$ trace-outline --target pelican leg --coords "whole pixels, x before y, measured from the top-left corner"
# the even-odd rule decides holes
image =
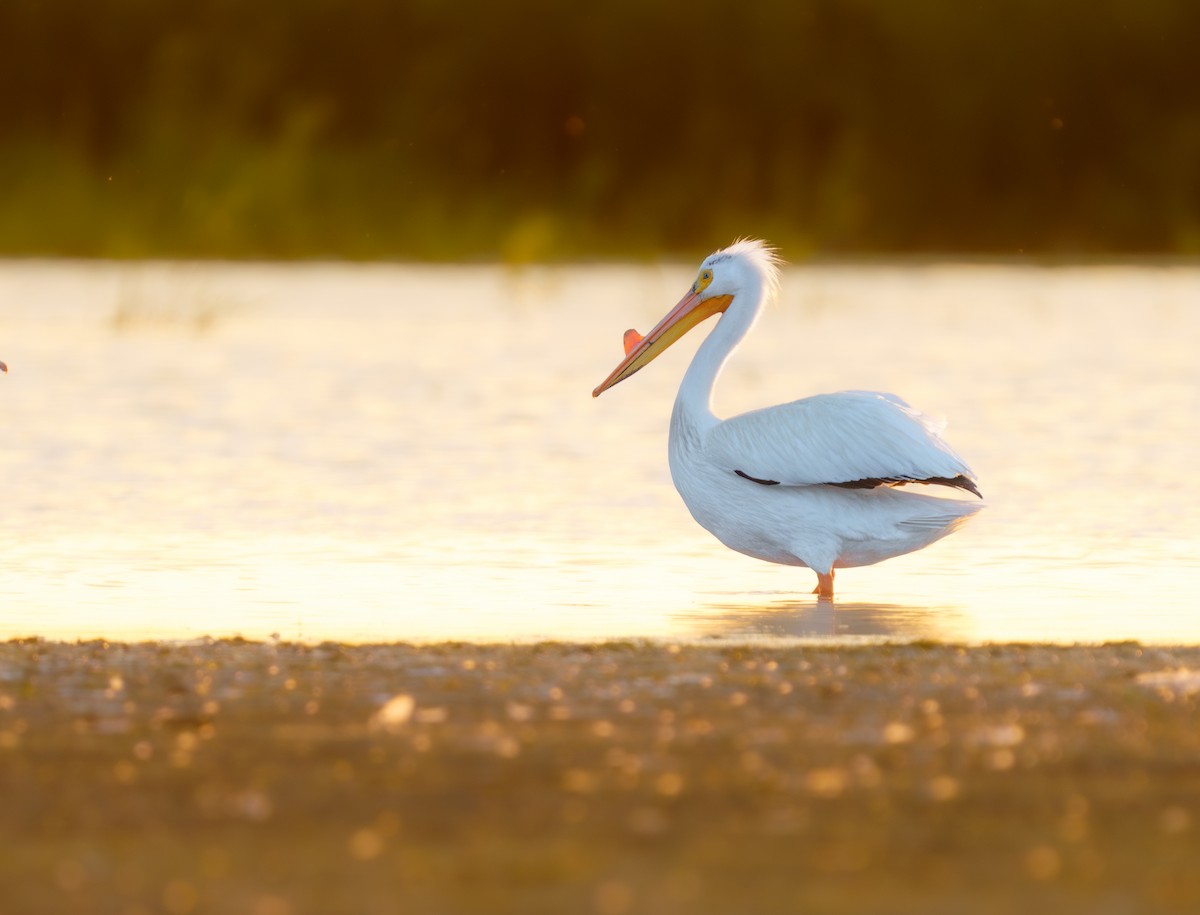
[[[818,586],[813,591],[818,597],[831,599],[834,595],[834,571],[832,567],[828,573],[817,573],[818,579]]]

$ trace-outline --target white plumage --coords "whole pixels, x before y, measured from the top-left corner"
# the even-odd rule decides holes
[[[744,240],[709,256],[702,264],[696,281],[680,303],[644,338],[633,331],[626,332],[626,357],[594,392],[594,397],[641,369],[696,324],[715,313],[722,316],[698,350],[683,379],[671,418],[669,457],[673,481],[694,518],[728,547],[766,561],[811,567],[818,575],[818,594],[832,598],[834,569],[870,564],[921,548],[948,534],[981,508],[982,503],[936,497],[897,487],[913,484],[937,485],[979,494],[971,468],[941,439],[938,425],[894,395],[865,391],[850,391],[815,396],[721,420],[711,412],[712,389],[727,359],[754,324],[778,283],[778,259],[763,242]]]
[[[969,468],[939,437],[935,423],[893,395],[867,391],[847,391],[812,397],[735,416],[713,427],[705,438],[705,456],[717,463],[736,464],[750,476],[792,485],[813,485],[827,482],[892,477],[905,479],[948,478],[971,474]]]

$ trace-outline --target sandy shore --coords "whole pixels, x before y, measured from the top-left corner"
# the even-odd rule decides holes
[[[923,913],[1128,913],[1200,911],[1200,648],[1003,646],[746,647],[644,644],[500,646],[314,646],[221,641],[181,645],[0,642],[0,897],[3,913],[331,915],[335,913]]]

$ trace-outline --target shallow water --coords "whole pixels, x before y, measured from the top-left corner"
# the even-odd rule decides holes
[[[963,530],[922,552],[839,575],[837,604],[817,604],[810,571],[767,565],[728,551],[693,523],[671,486],[665,456],[666,425],[676,386],[702,332],[695,332],[641,374],[594,401],[589,392],[619,360],[624,328],[649,329],[692,279],[692,265],[515,269],[321,265],[90,264],[31,262],[0,265],[0,356],[11,368],[0,380],[0,478],[5,481],[0,540],[0,636],[162,638],[229,635],[358,641],[754,637],[1200,642],[1200,357],[1200,268],[1123,266],[1048,269],[993,265],[813,266],[787,270],[783,295],[730,365],[716,398],[723,414],[843,387],[888,390],[949,421],[948,440],[976,469],[989,507]]]

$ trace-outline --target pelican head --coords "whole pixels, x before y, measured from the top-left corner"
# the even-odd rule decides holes
[[[593,398],[639,371],[700,322],[732,307],[757,309],[777,292],[780,259],[774,249],[760,240],[744,239],[711,254],[701,263],[696,279],[679,303],[643,338],[634,331],[626,331],[626,357],[593,392]]]

